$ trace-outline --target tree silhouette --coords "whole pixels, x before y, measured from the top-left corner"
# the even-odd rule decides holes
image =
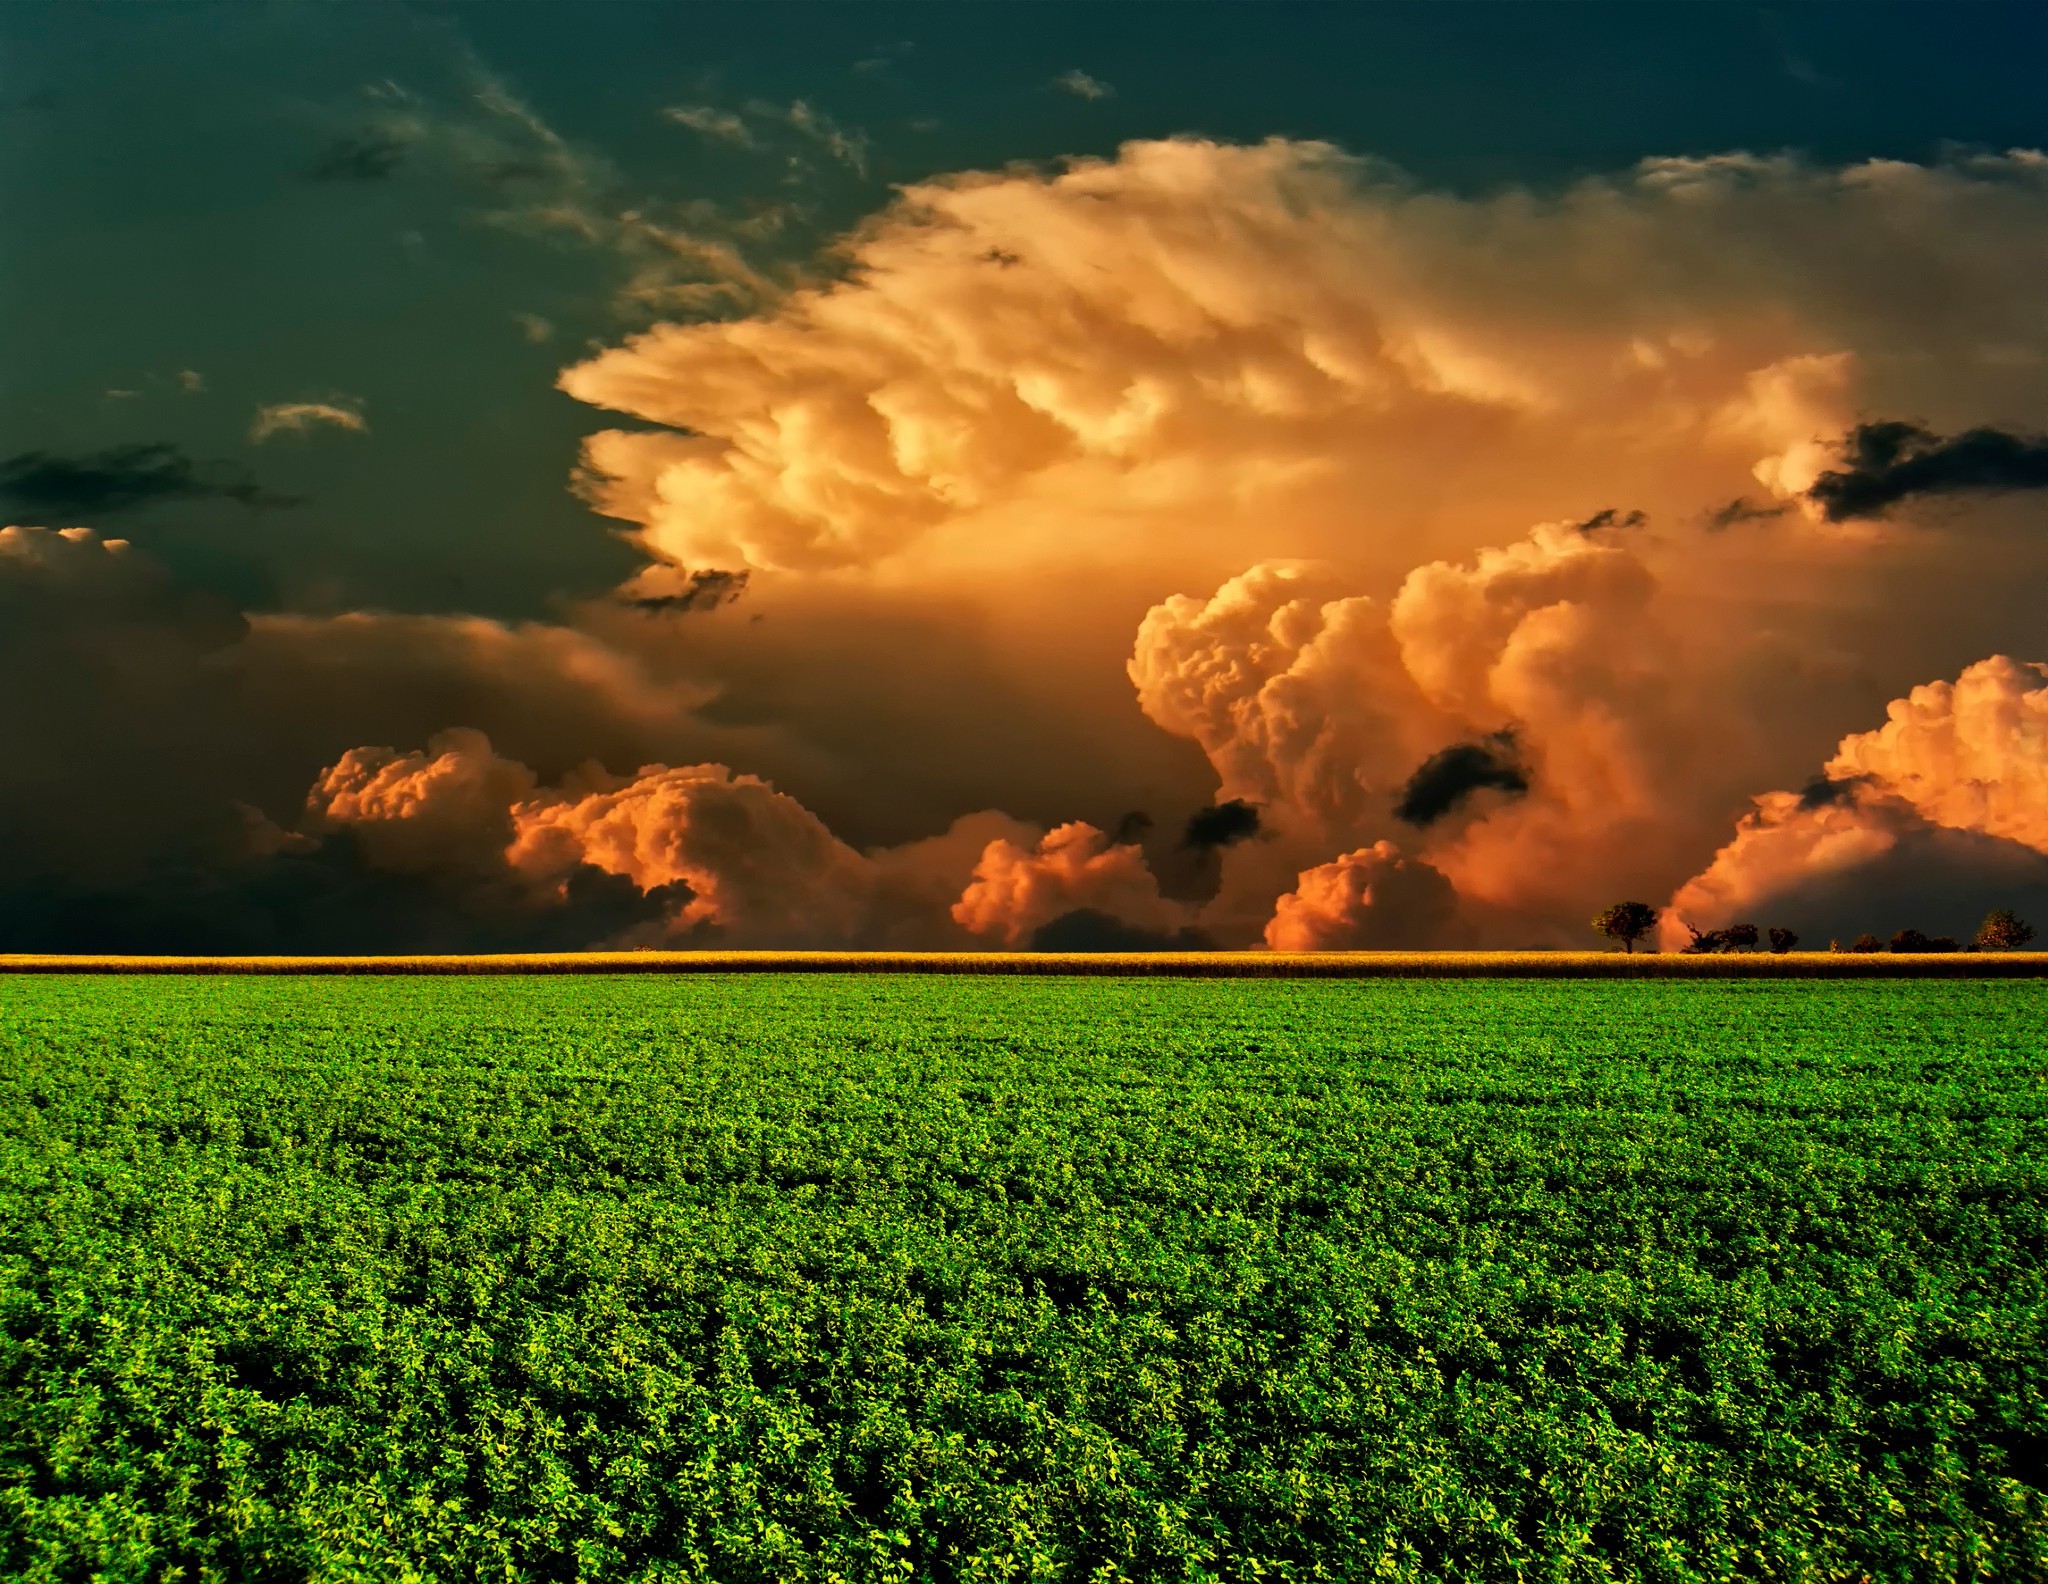
[[[1759,929],[1754,923],[1738,923],[1728,927],[1722,932],[1725,950],[1753,950],[1759,942]]]
[[[2033,940],[2036,932],[2032,926],[2019,918],[2010,909],[1994,909],[1988,914],[1977,932],[1973,942],[1974,949],[1982,951],[2020,950]]]
[[[1889,941],[1889,950],[1894,953],[1920,953],[1929,950],[1929,938],[1917,929],[1908,928],[1899,930]]]
[[[1775,954],[1787,954],[1796,947],[1799,938],[1795,932],[1786,927],[1774,926],[1768,929],[1769,949]]]
[[[1622,942],[1626,952],[1632,953],[1634,943],[1648,935],[1657,925],[1660,915],[1658,910],[1645,903],[1632,901],[1612,904],[1591,920],[1591,927],[1602,934]]]

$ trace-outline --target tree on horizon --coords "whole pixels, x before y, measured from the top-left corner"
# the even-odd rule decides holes
[[[1657,924],[1661,916],[1658,910],[1645,903],[1634,901],[1614,903],[1591,920],[1591,927],[1602,934],[1623,943],[1626,952],[1632,954],[1634,943],[1650,934]]]

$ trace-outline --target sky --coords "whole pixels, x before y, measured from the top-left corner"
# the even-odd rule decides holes
[[[2033,5],[1366,3],[578,4],[24,3],[0,12],[0,664],[0,950],[496,950],[604,945],[997,948],[1581,946],[1608,902],[1649,901],[1666,947],[1736,921],[1794,928],[1806,944],[1909,927],[1966,937],[1991,906],[2048,916],[2048,155],[2048,16]]]

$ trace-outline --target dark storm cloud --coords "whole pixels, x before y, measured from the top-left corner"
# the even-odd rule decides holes
[[[1799,795],[1799,808],[1810,809],[1852,802],[1855,789],[1867,783],[1867,778],[1860,776],[1851,776],[1838,779],[1817,777],[1808,782]]]
[[[1155,822],[1149,814],[1142,810],[1133,810],[1121,816],[1114,829],[1112,839],[1116,845],[1133,845],[1141,842],[1154,827]]]
[[[633,609],[652,612],[679,612],[714,609],[736,601],[746,589],[750,575],[747,570],[702,569],[688,573],[682,587],[671,593],[621,596],[621,602]]]
[[[1574,525],[1579,532],[1589,534],[1609,527],[1630,528],[1641,526],[1648,521],[1647,516],[1642,510],[1632,510],[1624,514],[1611,506]]]
[[[1720,531],[1746,522],[1770,520],[1783,516],[1789,508],[1784,505],[1766,506],[1753,501],[1747,497],[1738,497],[1705,515],[1704,524],[1709,531]]]
[[[1030,938],[1031,951],[1072,952],[1202,951],[1212,949],[1212,943],[1198,931],[1188,927],[1172,932],[1147,930],[1095,909],[1080,908],[1058,916],[1038,928]]]
[[[305,171],[307,179],[315,181],[375,181],[391,177],[406,155],[406,143],[386,135],[373,133],[337,139],[326,148]]]
[[[160,443],[122,446],[72,457],[41,451],[20,453],[0,463],[0,496],[34,515],[57,520],[91,519],[159,502],[186,499],[226,499],[251,507],[279,507],[300,504],[299,498],[275,494],[260,488],[246,472],[230,463],[197,464],[174,445]]]
[[[1181,844],[1186,849],[1208,850],[1230,846],[1257,834],[1261,827],[1259,814],[1255,805],[1240,799],[1231,799],[1198,811],[1188,821]]]
[[[1517,759],[1512,731],[1502,731],[1475,742],[1456,744],[1431,755],[1417,769],[1404,786],[1394,812],[1398,819],[1423,828],[1454,811],[1476,790],[1492,788],[1514,796],[1528,792],[1530,784],[1527,771]]]
[[[585,866],[570,874],[560,895],[538,893],[507,870],[479,873],[456,869],[401,874],[375,868],[347,831],[305,852],[285,852],[235,865],[165,864],[124,883],[95,885],[61,874],[16,875],[0,887],[0,951],[229,954],[582,950],[611,943],[641,927],[654,927],[691,897],[682,883],[642,894],[630,880]]]
[[[1806,493],[1830,521],[1880,517],[1891,507],[1914,495],[2048,489],[2048,437],[2019,435],[1988,427],[1973,428],[1946,439],[1910,421],[1885,421],[1858,425],[1842,442],[1844,467],[1822,473]]]

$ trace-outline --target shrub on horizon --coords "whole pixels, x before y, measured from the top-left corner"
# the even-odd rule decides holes
[[[1799,938],[1797,934],[1788,928],[1773,925],[1768,931],[1768,938],[1770,949],[1774,954],[1787,954],[1795,948]],[[1838,943],[1831,941],[1829,950],[1840,951]]]

